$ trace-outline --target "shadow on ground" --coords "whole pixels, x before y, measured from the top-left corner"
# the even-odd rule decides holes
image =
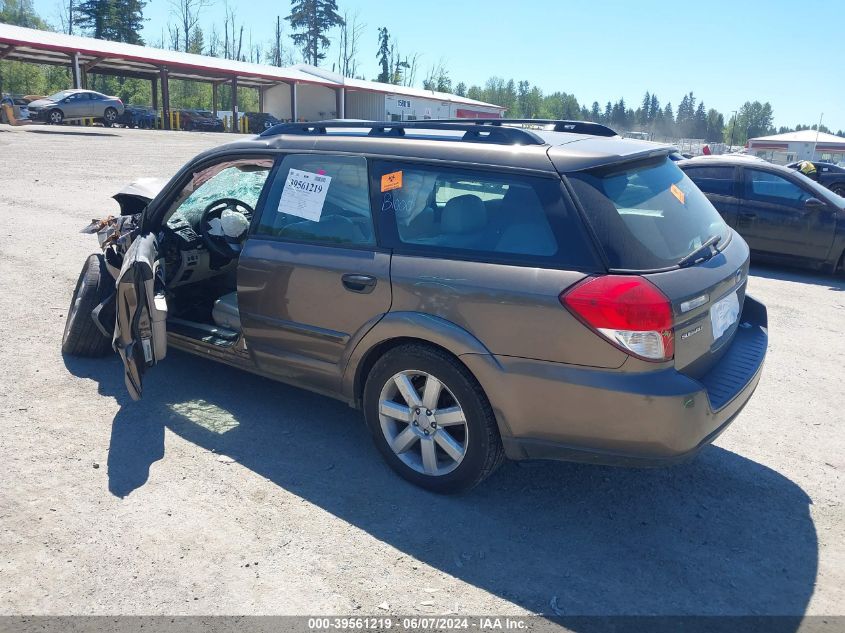
[[[27,129],[25,132],[39,134],[54,134],[63,135],[86,136],[113,137],[118,135],[113,133],[105,132],[83,131],[77,131],[65,129],[50,129],[38,128],[36,129]]]
[[[101,394],[115,397],[122,405],[113,422],[108,468],[110,492],[122,497],[147,483],[151,463],[163,458],[165,427],[206,449],[231,456],[247,468],[403,552],[456,577],[532,611],[550,614],[686,614],[799,615],[805,612],[816,578],[818,547],[807,494],[779,473],[724,449],[710,447],[689,464],[663,470],[631,470],[548,462],[524,464],[508,463],[478,488],[465,496],[443,497],[424,492],[398,478],[384,465],[368,437],[359,413],[333,400],[174,351],[166,361],[147,376],[143,401],[130,402],[122,383],[122,368],[116,359],[88,360],[65,358],[71,373],[98,381]],[[794,630],[799,620],[788,619],[779,630]],[[592,630],[589,621],[577,630]]]
[[[825,274],[804,269],[784,267],[778,267],[770,265],[753,264],[748,272],[752,276],[785,281],[816,285],[826,287],[833,291],[845,292],[845,277],[841,274]]]

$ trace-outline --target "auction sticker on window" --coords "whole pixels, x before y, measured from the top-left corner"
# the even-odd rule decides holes
[[[381,192],[385,192],[397,189],[402,188],[403,174],[402,170],[382,175],[381,180]]]
[[[331,180],[331,176],[294,169],[290,169],[278,208],[278,212],[292,215],[316,222],[320,220],[326,197]]]

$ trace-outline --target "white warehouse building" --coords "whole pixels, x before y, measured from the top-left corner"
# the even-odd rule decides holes
[[[760,157],[778,164],[785,164],[801,160],[807,160],[837,163],[845,162],[845,138],[822,132],[812,130],[799,131],[748,139],[748,154]]]

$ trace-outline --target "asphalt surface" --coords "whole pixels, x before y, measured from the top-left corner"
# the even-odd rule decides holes
[[[197,152],[230,139],[227,135],[68,128],[0,128],[0,614],[523,614],[842,614],[845,603],[845,422],[844,279],[783,269],[753,267],[748,291],[768,305],[771,337],[766,369],[756,395],[728,431],[691,463],[665,470],[630,470],[558,463],[507,464],[475,491],[460,497],[435,497],[400,480],[380,461],[357,412],[338,402],[176,352],[147,376],[144,400],[133,404],[126,395],[117,357],[98,360],[62,358],[60,342],[70,296],[84,258],[97,249],[95,237],[78,233],[90,220],[118,210],[110,195],[139,176],[167,177]]]

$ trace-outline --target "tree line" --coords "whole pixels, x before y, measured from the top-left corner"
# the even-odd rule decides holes
[[[587,120],[605,124],[619,131],[647,132],[660,139],[694,138],[740,145],[752,137],[805,129],[817,129],[816,125],[774,128],[770,102],[748,101],[728,116],[708,106],[691,91],[683,95],[676,106],[648,90],[640,101],[630,104],[621,97],[614,102],[580,102],[574,94],[558,91],[547,94],[527,81],[491,77],[481,85],[454,82],[444,59],[432,64],[421,80],[424,89],[451,93],[506,107],[508,117]],[[335,0],[291,0],[289,15],[276,15],[272,40],[257,42],[238,16],[237,6],[225,0],[223,24],[202,28],[201,17],[214,0],[170,0],[171,19],[152,46],[243,61],[283,66],[300,60],[316,66],[327,66],[344,76],[365,78],[359,68],[364,35],[370,33],[355,13],[341,12]],[[36,14],[31,0],[0,0],[0,22],[135,44],[146,44],[142,34],[146,0],[62,0],[58,28]],[[404,86],[417,86],[421,54],[402,52],[398,42],[385,25],[375,29],[377,75],[372,80]],[[13,93],[44,94],[69,86],[68,69],[5,61],[0,62],[0,90]],[[149,81],[93,75],[91,88],[118,95],[126,103],[150,103]],[[171,100],[174,108],[208,108],[211,101],[211,88],[206,83],[171,81]],[[244,111],[257,108],[257,93],[245,88],[237,96]],[[221,86],[221,106],[225,109],[230,101],[228,86]],[[328,60],[328,53],[334,43],[337,57]],[[833,132],[824,125],[820,131]]]

